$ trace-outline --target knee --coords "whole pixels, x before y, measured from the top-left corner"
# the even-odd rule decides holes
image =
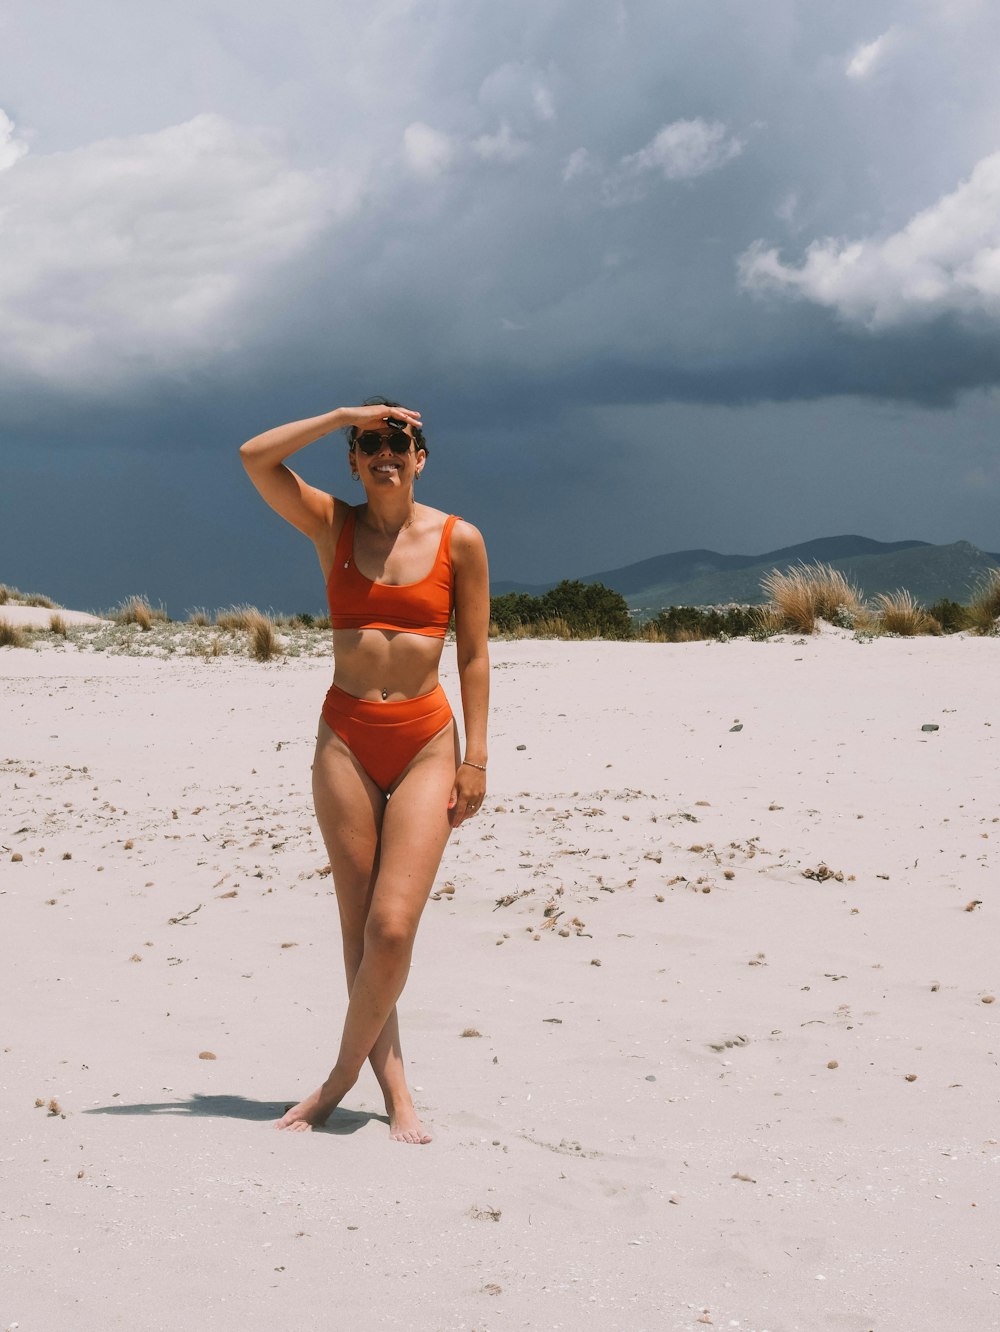
[[[412,946],[413,938],[413,929],[409,920],[398,913],[380,912],[372,911],[369,915],[365,929],[365,953],[374,952],[384,956],[388,959],[401,957],[408,954]]]

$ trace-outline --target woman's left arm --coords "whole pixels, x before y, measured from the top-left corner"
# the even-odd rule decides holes
[[[488,565],[483,537],[473,525],[460,520],[453,529],[451,546],[455,583],[454,600],[458,664],[466,739],[462,765],[458,769],[449,804],[452,827],[457,826],[481,805],[486,792],[487,726],[489,695],[489,675],[488,640],[490,609]]]

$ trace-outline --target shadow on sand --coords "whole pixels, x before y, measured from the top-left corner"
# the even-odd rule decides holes
[[[220,1117],[265,1122],[279,1119],[291,1103],[255,1101],[236,1095],[203,1095],[195,1093],[188,1100],[154,1103],[119,1104],[85,1109],[83,1114],[134,1115],[171,1115],[193,1117]],[[368,1112],[337,1109],[323,1128],[316,1131],[339,1135],[346,1135],[356,1132],[374,1120],[388,1125],[387,1115]]]

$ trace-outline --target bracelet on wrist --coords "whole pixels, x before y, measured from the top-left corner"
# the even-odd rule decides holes
[[[472,762],[464,758],[459,766],[470,766],[484,772],[488,769],[486,764],[480,764]]]

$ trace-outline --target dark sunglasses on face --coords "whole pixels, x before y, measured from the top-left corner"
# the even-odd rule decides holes
[[[367,456],[376,456],[387,443],[393,453],[397,455],[403,455],[408,452],[413,441],[409,435],[401,431],[394,431],[388,434],[372,431],[368,431],[358,435],[355,441],[356,446]]]

